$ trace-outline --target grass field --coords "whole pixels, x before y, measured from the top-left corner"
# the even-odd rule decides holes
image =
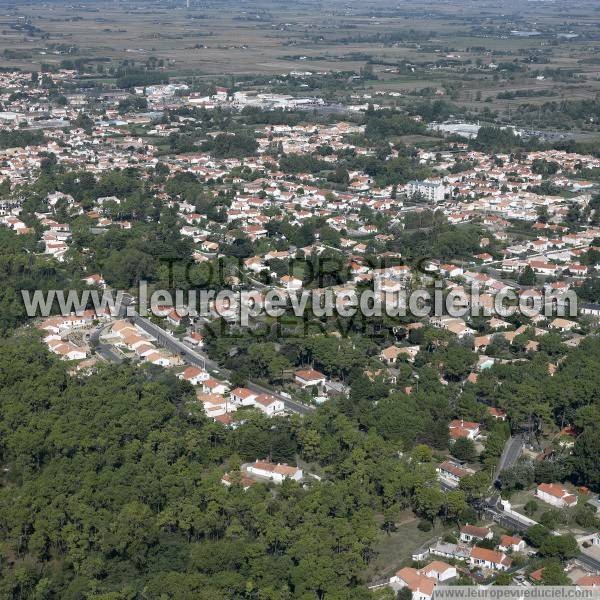
[[[447,531],[438,522],[430,532],[424,532],[418,529],[419,520],[409,511],[400,515],[397,529],[389,534],[382,530],[379,535],[375,550],[377,554],[369,566],[366,576],[370,581],[386,578],[392,575],[400,568],[411,561],[412,552],[430,540],[434,540]]]

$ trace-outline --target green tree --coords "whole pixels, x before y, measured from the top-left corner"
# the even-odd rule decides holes
[[[475,460],[477,456],[477,453],[473,441],[467,438],[459,438],[451,445],[450,451],[453,456],[459,460],[467,462],[471,462]]]
[[[444,504],[444,495],[438,488],[432,487],[423,487],[415,490],[414,503],[415,512],[420,516],[432,522],[438,515]]]
[[[522,285],[530,286],[535,285],[536,279],[536,275],[531,266],[527,265],[526,266],[518,278],[518,282]]]

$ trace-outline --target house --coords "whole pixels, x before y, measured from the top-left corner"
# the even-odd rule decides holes
[[[399,357],[404,356],[408,362],[414,362],[416,356],[420,350],[420,348],[417,344],[413,346],[398,347],[396,346],[390,346],[381,351],[379,355],[380,360],[389,366],[396,364]]]
[[[598,317],[600,316],[600,304],[596,303],[585,302],[580,304],[580,310],[581,314],[593,316]]]
[[[395,346],[389,346],[381,351],[379,355],[380,360],[389,366],[396,364],[397,360],[401,353],[400,348]]]
[[[464,468],[451,461],[445,461],[439,465],[436,470],[440,479],[444,480],[452,485],[458,485],[463,477],[473,474],[473,470]]]
[[[152,364],[164,367],[169,367],[173,365],[172,359],[168,356],[158,351],[155,351],[150,353],[145,356],[146,361]]]
[[[434,327],[446,330],[454,334],[460,339],[464,338],[466,336],[474,335],[476,332],[472,328],[468,327],[463,319],[445,316],[440,317],[434,316],[429,319],[430,324]],[[481,297],[480,299],[480,305],[481,303]]]
[[[576,586],[589,587],[600,587],[600,575],[586,575],[579,578],[576,582]]]
[[[236,406],[231,404],[228,399],[218,394],[206,393],[197,393],[197,399],[203,406],[207,416],[214,419],[219,416],[225,415],[236,410]]]
[[[476,336],[474,339],[474,351],[485,351],[492,341],[492,336],[488,335],[484,335],[482,336]]]
[[[272,416],[279,413],[283,412],[285,407],[283,401],[269,394],[261,394],[256,397],[255,402],[255,407],[260,410],[268,416]]]
[[[406,356],[408,362],[413,363],[416,357],[420,350],[420,346],[418,345],[400,347],[400,356]]]
[[[321,386],[325,384],[326,379],[325,375],[315,370],[311,369],[307,369],[305,370],[300,370],[296,371],[295,376],[295,382],[303,388],[315,386]]]
[[[228,389],[227,383],[216,380],[212,378],[209,378],[203,381],[203,390],[205,393],[222,395],[226,393]]]
[[[475,546],[471,550],[469,562],[474,567],[479,567],[493,570],[504,571],[511,567],[512,561],[505,553]]]
[[[177,309],[172,309],[166,317],[167,321],[172,325],[176,327],[183,325],[189,322],[189,319],[187,315],[180,315]]]
[[[493,257],[491,254],[487,253],[483,253],[473,256],[484,263],[488,263],[493,261]]]
[[[493,419],[501,421],[505,421],[507,417],[507,415],[505,411],[501,409],[494,407],[488,407],[488,413]]]
[[[132,332],[134,333],[129,333],[122,338],[122,344],[129,348],[135,350],[139,347],[143,346],[147,344],[147,338],[143,337],[136,332]]]
[[[288,291],[296,291],[301,289],[303,284],[302,280],[292,276],[285,275],[280,278],[281,285]]]
[[[39,329],[56,334],[78,328],[87,326],[93,324],[93,311],[86,311],[81,315],[73,314],[66,316],[62,316],[58,315],[47,318],[40,324]]]
[[[218,422],[227,427],[235,428],[236,424],[236,421],[232,413],[225,413],[212,417],[215,422]]]
[[[567,266],[568,271],[575,277],[585,277],[588,272],[588,266],[584,265],[572,263]]]
[[[529,579],[535,583],[541,583],[543,578],[544,568],[540,568],[538,569],[533,571],[528,575]]]
[[[551,484],[543,483],[538,485],[536,492],[537,497],[547,503],[559,508],[570,507],[577,505],[577,497],[574,495],[569,493],[564,487],[559,484],[553,483]]]
[[[450,437],[454,440],[461,438],[465,438],[473,440],[480,434],[480,424],[456,419],[449,423],[449,431]]]
[[[554,329],[558,329],[559,331],[564,332],[570,331],[574,328],[577,327],[577,323],[573,321],[567,319],[561,318],[556,318],[550,323],[550,327]]]
[[[428,577],[441,582],[447,581],[456,577],[457,577],[457,568],[442,561],[437,560],[432,562],[419,571],[423,574]]]
[[[528,265],[533,269],[535,273],[543,275],[551,276],[558,275],[559,269],[556,265],[542,261],[536,260],[531,260]]]
[[[106,287],[106,283],[104,279],[101,275],[97,274],[93,274],[83,278],[84,282],[89,285],[94,285],[104,289]]]
[[[478,380],[478,376],[479,377],[477,373],[472,372],[467,376],[466,381],[467,382],[472,384],[476,384]]]
[[[438,581],[425,575],[419,570],[410,567],[406,567],[399,570],[389,581],[391,587],[395,589],[401,589],[406,587],[412,591],[412,600],[430,600],[437,582]]]
[[[138,346],[137,344],[134,350],[137,356],[141,358],[145,358],[149,355],[155,352],[156,350],[155,346],[154,346],[148,342],[140,344]]]
[[[502,535],[500,538],[500,542],[498,546],[499,550],[506,552],[510,551],[515,552],[523,551],[526,546],[525,541],[521,537],[517,536]]]
[[[209,379],[209,376],[207,372],[200,368],[191,366],[178,375],[179,378],[190,383],[195,386]]]
[[[192,332],[189,336],[184,337],[183,341],[191,345],[199,348],[203,347],[204,343],[204,337],[201,333],[197,332]]]
[[[229,473],[225,473],[221,479],[221,483],[226,487],[231,487],[235,483],[239,483],[242,487],[245,492],[248,489],[254,484],[256,483],[255,481],[246,475],[242,474],[239,476],[233,476]]]
[[[239,387],[230,392],[230,399],[233,404],[241,406],[254,406],[257,394],[247,388]]]
[[[244,264],[245,268],[255,273],[259,273],[264,270],[269,269],[263,263],[262,258],[258,256],[254,256],[244,260]]]
[[[245,468],[246,472],[261,477],[266,478],[277,484],[281,484],[284,479],[292,479],[296,481],[301,481],[303,476],[303,470],[298,468],[290,466],[285,463],[281,464],[275,464],[265,460],[260,462],[258,459],[253,463],[248,464]]]
[[[464,271],[463,268],[452,264],[441,264],[439,268],[441,275],[452,278],[453,277],[457,277],[463,274]]]
[[[213,253],[217,252],[219,248],[219,244],[211,241],[205,240],[206,241],[202,242],[200,246],[201,250],[207,253]]]
[[[506,329],[512,326],[509,322],[503,320],[496,317],[492,317],[489,321],[488,324],[490,328],[494,330],[501,329]]]
[[[87,353],[85,349],[77,346],[69,342],[64,342],[61,340],[52,339],[48,341],[48,346],[51,351],[60,356],[62,360],[82,360],[87,357]]]
[[[435,544],[429,547],[428,553],[446,558],[455,559],[463,561],[468,561],[470,556],[471,548],[470,546],[463,544],[455,544],[438,540]]]
[[[485,527],[480,527],[468,524],[465,524],[460,530],[460,540],[464,542],[470,542],[481,541],[485,539],[492,539],[493,533],[489,528]]]

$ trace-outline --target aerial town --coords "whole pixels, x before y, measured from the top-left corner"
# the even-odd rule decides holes
[[[398,109],[398,92],[364,90],[373,75],[366,67],[351,80],[356,87],[346,102],[315,91],[314,80],[332,73],[301,68],[256,82],[163,75],[161,69],[123,76],[114,85],[90,85],[93,74],[86,64],[38,71],[6,67],[0,73],[0,305],[0,463],[0,598],[124,598],[429,600],[449,586],[557,586],[600,587],[600,145],[533,134],[528,128],[432,110],[446,92],[413,109]],[[191,307],[189,293],[211,290]],[[328,295],[339,311],[319,310]],[[360,299],[360,310],[348,314],[349,298]],[[365,311],[364,293],[381,311]],[[492,57],[477,68],[498,71]],[[269,310],[275,296],[282,299],[277,314]]]

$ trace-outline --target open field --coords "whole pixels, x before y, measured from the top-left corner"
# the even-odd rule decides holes
[[[368,580],[377,580],[383,578],[388,578],[404,565],[410,563],[412,552],[427,542],[435,539],[445,532],[444,528],[438,524],[430,531],[425,532],[418,529],[419,520],[410,512],[400,514],[396,530],[389,533],[381,530],[375,546],[376,556],[370,564],[367,575]]]

